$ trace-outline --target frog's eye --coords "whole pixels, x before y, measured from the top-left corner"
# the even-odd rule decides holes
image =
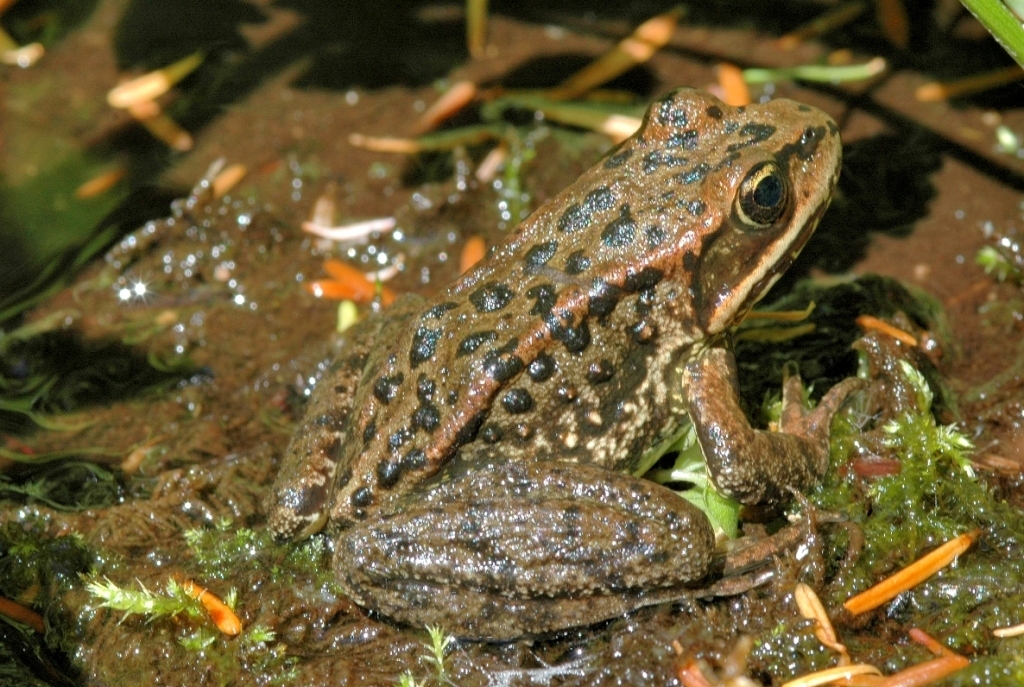
[[[771,225],[782,215],[786,208],[788,199],[788,186],[780,168],[773,162],[762,162],[752,169],[741,183],[736,204],[736,210],[739,217],[744,223],[754,226],[763,227]]]

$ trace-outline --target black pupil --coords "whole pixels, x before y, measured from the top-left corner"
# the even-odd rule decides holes
[[[778,205],[781,201],[783,193],[783,186],[781,180],[774,174],[765,177],[758,183],[753,193],[753,199],[757,206],[768,208],[773,208]]]

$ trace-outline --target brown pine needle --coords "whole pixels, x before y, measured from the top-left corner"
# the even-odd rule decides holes
[[[784,683],[782,687],[814,687],[829,684],[842,679],[848,679],[860,675],[880,675],[880,671],[876,667],[866,664],[856,664],[847,666],[839,666],[804,675]]]
[[[172,149],[181,152],[186,152],[192,149],[194,142],[190,133],[182,128],[173,119],[162,113],[157,116],[139,120],[142,125],[156,138]]]
[[[910,346],[916,347],[918,344],[917,338],[910,334],[884,321],[869,315],[861,315],[856,319],[856,323],[865,330],[869,331],[873,330],[887,335],[897,340]]]
[[[1000,638],[1006,638],[1024,635],[1024,623],[1018,625],[993,629],[993,635]]]
[[[867,8],[862,0],[851,2],[840,5],[822,14],[781,37],[777,40],[776,45],[780,50],[787,51],[791,50],[804,41],[822,35],[853,21]]]
[[[440,124],[453,116],[460,111],[476,97],[478,90],[475,84],[470,81],[459,81],[453,85],[436,101],[421,114],[413,128],[413,133],[417,135],[425,133],[435,128]]]
[[[954,561],[956,557],[967,550],[981,531],[976,530],[960,536],[946,543],[862,593],[855,596],[845,602],[844,607],[855,616],[883,605],[905,591],[914,587]]]
[[[970,661],[965,657],[957,655],[933,659],[916,665],[889,676],[884,680],[878,683],[876,687],[923,687],[931,685],[948,676],[970,665]]]
[[[123,83],[111,90],[108,94],[108,102],[112,107],[126,109],[137,102],[147,100],[154,100],[163,94],[193,71],[202,63],[204,56],[201,52],[196,52],[168,66]]]
[[[889,676],[879,684],[879,687],[923,687],[934,683],[957,671],[962,669],[970,664],[969,660],[946,647],[923,631],[918,628],[912,628],[908,634],[913,641],[924,646],[939,658],[921,663]]]
[[[784,311],[765,311],[751,310],[744,316],[743,321],[752,320],[764,320],[778,322],[799,322],[807,319],[814,310],[817,305],[812,301],[804,310]]]
[[[824,646],[840,654],[840,665],[847,665],[851,662],[846,646],[839,642],[833,625],[823,605],[814,590],[805,583],[798,583],[794,591],[794,598],[803,617],[817,622],[818,626],[815,630],[815,635]]]
[[[45,622],[43,618],[40,614],[21,604],[4,597],[0,597],[0,614],[17,621],[24,623],[40,634],[46,634]]]
[[[213,196],[218,199],[222,197],[238,184],[246,175],[248,170],[245,164],[237,163],[227,167],[216,176],[212,183]]]
[[[466,14],[467,48],[471,57],[478,59],[485,55],[488,17],[488,0],[466,0]]]
[[[679,19],[683,16],[684,10],[680,5],[671,10],[648,20],[635,29],[631,35],[621,41],[613,48],[564,81],[561,85],[549,91],[547,96],[553,99],[571,99],[579,97],[592,89],[617,77],[637,65],[647,61],[672,38],[675,32]]]
[[[474,174],[478,181],[485,183],[490,183],[495,177],[499,169],[508,157],[508,148],[504,144],[500,144],[489,151],[485,157],[477,167]]]
[[[921,85],[915,92],[915,98],[922,102],[933,102],[972,95],[984,91],[1024,79],[1024,69],[1017,65],[1008,67],[948,82],[931,82]]]
[[[348,140],[351,145],[376,152],[382,152],[408,154],[415,154],[422,150],[421,144],[417,141],[412,139],[392,137],[376,137],[353,133]]]
[[[959,656],[959,655],[917,627],[909,629],[908,635],[913,641],[923,646],[936,656]]]

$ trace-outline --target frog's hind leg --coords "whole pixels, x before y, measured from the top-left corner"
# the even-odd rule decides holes
[[[327,519],[342,447],[365,367],[374,350],[387,337],[391,322],[418,310],[423,301],[419,297],[404,296],[387,311],[385,316],[372,316],[347,331],[337,347],[340,353],[314,389],[303,418],[283,456],[279,471],[265,505],[269,529],[280,539],[304,538],[322,529]]]
[[[687,584],[706,576],[715,542],[710,525],[700,511],[662,486],[597,467],[558,462],[524,463],[493,455],[467,462],[458,459],[421,492],[399,505],[391,516],[358,524],[337,535],[334,564],[337,579],[354,600],[389,617],[419,627],[436,623],[455,636],[501,641],[595,623],[668,598],[685,597]]]

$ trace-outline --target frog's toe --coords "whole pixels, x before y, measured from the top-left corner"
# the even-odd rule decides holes
[[[782,431],[808,437],[819,437],[827,443],[831,421],[833,417],[850,395],[866,386],[866,381],[855,377],[848,378],[832,387],[823,397],[816,407],[810,410],[803,405],[802,398],[803,387],[799,377],[791,376],[785,380],[783,388],[783,409],[780,427]]]

